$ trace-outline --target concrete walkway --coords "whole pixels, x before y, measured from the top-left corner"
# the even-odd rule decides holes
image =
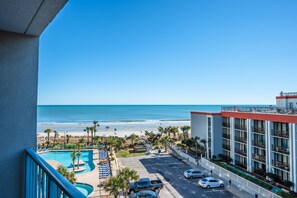
[[[86,173],[80,174],[76,174],[77,182],[80,183],[85,183],[93,186],[94,190],[93,191],[88,197],[93,198],[97,197],[97,198],[102,196],[103,195],[108,195],[107,191],[106,193],[101,187],[101,192],[98,186],[99,182],[99,169],[97,164],[99,163],[99,153],[97,149],[94,149],[93,152],[93,162],[95,166],[94,170],[91,171]]]

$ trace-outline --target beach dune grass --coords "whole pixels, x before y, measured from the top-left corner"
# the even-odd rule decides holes
[[[116,157],[118,158],[131,157],[142,156],[146,154],[146,152],[133,152],[133,150],[123,150],[116,152]]]

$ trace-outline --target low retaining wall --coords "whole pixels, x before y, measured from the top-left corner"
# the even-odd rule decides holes
[[[200,165],[204,168],[208,170],[212,170],[213,172],[214,173],[228,180],[231,180],[232,184],[237,186],[249,193],[253,195],[257,194],[259,198],[280,198],[282,197],[262,187],[257,185],[250,181],[243,178],[211,162],[210,161],[203,158],[200,161]]]
[[[180,156],[187,160],[195,165],[199,164],[202,167],[210,171],[212,170],[214,174],[216,174],[228,181],[231,180],[232,185],[234,185],[252,195],[253,197],[256,193],[258,196],[258,198],[280,198],[282,197],[274,193],[243,178],[227,170],[222,167],[219,166],[214,163],[210,162],[210,161],[203,158],[197,161],[196,159],[188,155],[175,146],[170,146],[170,148]]]

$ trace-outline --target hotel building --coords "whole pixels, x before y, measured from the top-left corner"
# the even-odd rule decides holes
[[[207,149],[207,157],[210,158],[214,155],[222,154],[231,158],[231,162],[235,165],[240,167],[250,172],[260,171],[266,173],[270,172],[276,174],[284,181],[289,181],[293,182],[293,190],[297,192],[297,113],[297,92],[291,93],[285,93],[281,92],[276,98],[276,106],[262,107],[235,106],[231,107],[222,107],[221,112],[216,113],[196,112],[191,112],[191,133],[192,137],[199,137],[208,140]]]

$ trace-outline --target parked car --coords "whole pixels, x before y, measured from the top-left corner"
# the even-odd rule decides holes
[[[194,179],[192,178],[197,178],[206,177],[208,175],[207,172],[198,170],[196,169],[188,169],[190,170],[186,170],[184,173],[184,177],[187,178]]]
[[[164,188],[163,187],[163,184],[161,180],[151,180],[148,178],[142,178],[138,180],[140,181],[134,182],[130,182],[129,186],[129,190],[128,193],[131,194],[141,191],[146,190],[151,190],[156,192],[159,193],[160,189]]]
[[[208,188],[221,187],[223,188],[224,186],[224,182],[221,180],[210,177],[206,177],[206,178],[201,179],[198,181],[198,185],[204,188]]]
[[[144,191],[140,191],[129,196],[129,198],[159,198],[159,194],[156,192],[149,190],[142,190]]]

